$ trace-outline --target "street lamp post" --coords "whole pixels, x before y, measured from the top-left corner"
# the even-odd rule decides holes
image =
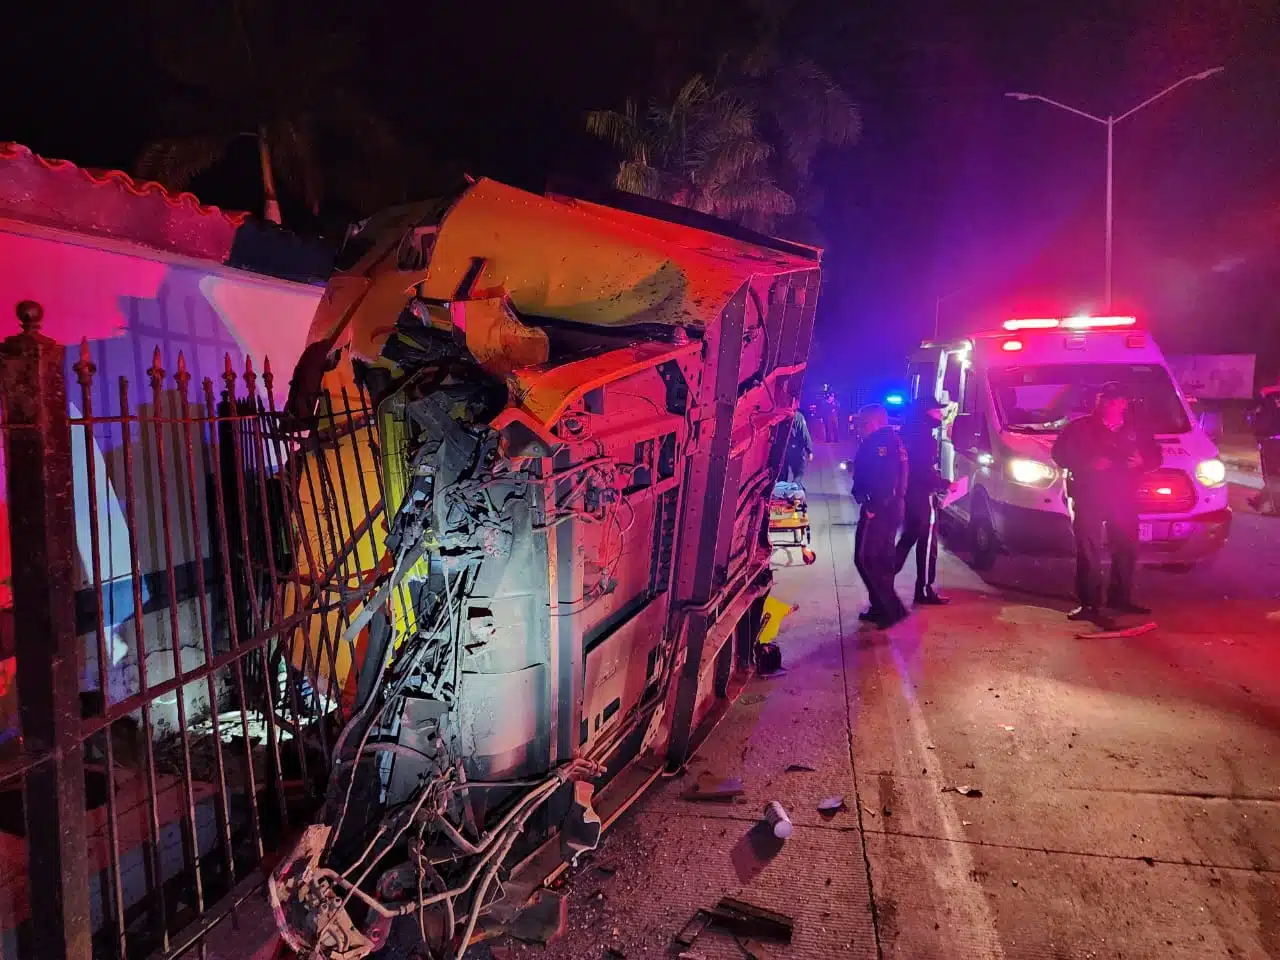
[[[1106,127],[1107,135],[1106,160],[1105,241],[1105,286],[1104,299],[1109,308],[1112,300],[1113,207],[1113,157],[1115,125],[1131,116],[1185,84],[1206,79],[1223,71],[1224,67],[1217,67],[1185,77],[1118,116],[1109,115],[1105,119],[1040,95],[1017,92],[1006,93],[1007,97],[1022,101],[1039,101],[1100,124]]]

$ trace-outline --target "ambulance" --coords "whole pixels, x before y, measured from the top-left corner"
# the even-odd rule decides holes
[[[912,399],[934,398],[949,407],[940,435],[941,471],[954,485],[944,511],[946,520],[964,526],[977,569],[989,568],[1000,554],[1072,555],[1074,551],[1065,479],[1050,454],[1055,439],[1068,422],[1091,411],[1098,388],[1113,380],[1125,386],[1131,398],[1131,414],[1139,416],[1162,445],[1162,466],[1142,479],[1139,491],[1140,562],[1185,572],[1215,556],[1227,540],[1231,524],[1226,471],[1213,442],[1197,424],[1155,340],[1130,316],[1075,316],[1064,318],[1034,318],[1005,320],[1000,330],[946,343],[926,342],[912,355],[908,368],[908,391]]]

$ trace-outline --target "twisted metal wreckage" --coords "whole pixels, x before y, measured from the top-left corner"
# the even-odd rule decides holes
[[[379,477],[355,476],[385,500],[386,524],[355,525],[344,547],[360,574],[332,588],[357,610],[337,652],[322,623],[292,648],[294,668],[309,664],[339,691],[351,718],[337,740],[325,808],[269,880],[270,896],[284,940],[301,956],[358,960],[403,937],[430,956],[462,957],[478,928],[509,920],[541,883],[599,840],[600,833],[663,769],[679,767],[746,677],[770,582],[767,497],[777,475],[806,360],[819,282],[819,252],[633,198],[625,209],[561,195],[537,196],[481,179],[447,202],[400,208],[370,219],[351,235],[320,307],[291,389],[290,408],[324,431],[327,413],[354,390],[368,394],[377,413],[359,429],[334,437],[321,457],[340,467],[361,443],[379,451]]]

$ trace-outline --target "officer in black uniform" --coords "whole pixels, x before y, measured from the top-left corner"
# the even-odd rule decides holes
[[[1249,500],[1249,504],[1260,512],[1266,512],[1269,506],[1272,515],[1280,514],[1280,375],[1275,383],[1261,388],[1258,400],[1250,415],[1253,429],[1258,446],[1263,483],[1263,489]]]
[[[894,539],[902,519],[908,470],[907,453],[896,432],[890,427],[886,410],[877,404],[861,411],[867,435],[859,446],[854,463],[853,496],[861,508],[855,536],[855,565],[867,589],[871,606],[860,617],[886,629],[907,617],[907,610],[895,592],[894,582],[897,566]]]
[[[1102,563],[1105,543],[1110,542],[1111,570],[1105,606],[1118,613],[1148,614],[1152,611],[1133,603],[1132,592],[1137,564],[1138,534],[1137,488],[1142,475],[1159,467],[1162,459],[1159,442],[1130,415],[1128,395],[1120,384],[1110,382],[1100,389],[1093,413],[1068,423],[1053,445],[1053,460],[1068,473],[1068,493],[1071,499],[1077,558],[1077,590],[1080,606],[1068,616],[1073,621],[1091,621],[1108,630],[1112,622],[1102,613],[1103,599]]]
[[[813,442],[804,414],[798,408],[794,413],[784,464],[784,478],[802,487],[808,462],[813,459]]]
[[[896,548],[896,569],[899,573],[904,567],[911,552],[915,548],[916,570],[915,605],[941,605],[947,603],[947,599],[938,595],[934,587],[936,576],[938,547],[937,528],[937,496],[950,487],[939,471],[939,442],[935,432],[941,424],[945,407],[933,398],[917,401],[903,426],[901,438],[907,452],[909,470],[906,489],[903,529]]]

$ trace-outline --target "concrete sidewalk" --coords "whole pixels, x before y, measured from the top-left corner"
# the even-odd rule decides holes
[[[784,672],[754,681],[696,754],[685,776],[659,781],[605,837],[601,848],[568,879],[569,925],[565,935],[545,949],[503,941],[493,956],[539,956],[550,960],[641,959],[673,956],[672,939],[699,908],[710,908],[727,895],[791,916],[796,921],[794,942],[770,955],[816,960],[878,957],[851,751],[850,708],[841,619],[827,531],[847,521],[843,494],[811,493],[809,502],[818,562],[804,567],[798,551],[775,552],[776,597],[798,606],[783,622],[780,640],[784,653]],[[745,795],[735,804],[696,802],[680,798],[700,777],[740,777]],[[745,954],[732,938],[710,930],[700,935],[689,955],[714,960],[740,960]],[[776,799],[786,807],[796,827],[784,844],[757,826],[766,803]],[[843,796],[846,806],[830,818],[817,811],[821,800]]]

